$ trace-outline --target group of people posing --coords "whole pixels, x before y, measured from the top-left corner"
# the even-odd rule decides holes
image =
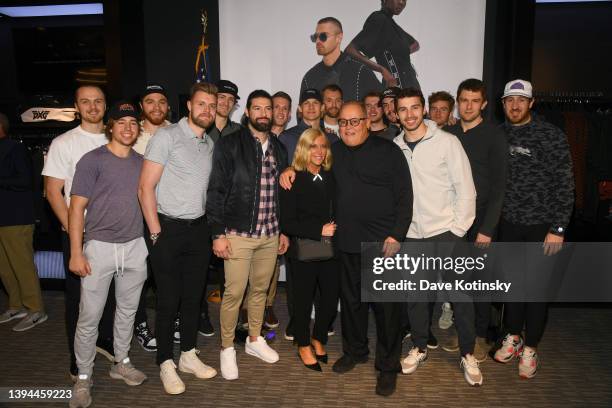
[[[507,83],[502,101],[507,120],[498,127],[482,119],[487,102],[485,84],[474,78],[460,83],[457,92],[458,119],[453,119],[453,97],[437,92],[429,99],[430,120],[421,90],[390,88],[383,93],[369,92],[362,101],[344,101],[341,87],[307,88],[300,95],[297,126],[285,130],[292,109],[289,95],[256,90],[248,96],[242,126],[229,120],[238,98],[238,88],[230,81],[194,84],[187,104],[188,116],[170,125],[165,88],[150,84],[141,97],[142,114],[132,102],[118,102],[107,111],[108,123],[102,124],[107,105],[101,88],[83,85],[75,92],[81,125],[53,140],[44,169],[47,197],[64,228],[69,273],[66,288],[66,318],[75,384],[71,406],[88,406],[91,402],[91,378],[96,350],[113,359],[110,375],[134,386],[142,383],[147,377],[131,363],[128,354],[148,269],[156,284],[155,345],[162,383],[167,394],[179,394],[186,390],[177,370],[205,379],[214,377],[218,371],[200,361],[196,348],[201,305],[211,253],[223,260],[225,281],[220,314],[221,332],[220,371],[225,380],[240,378],[234,340],[240,309],[246,307],[249,327],[244,352],[271,364],[280,358],[261,335],[268,290],[276,275],[278,256],[287,253],[287,294],[291,313],[286,335],[297,343],[299,357],[306,367],[320,372],[328,357],[325,347],[340,298],[343,354],[333,365],[333,371],[343,373],[368,360],[368,312],[372,307],[377,327],[375,366],[379,372],[375,391],[382,396],[394,393],[398,373],[412,374],[427,358],[428,349],[438,346],[430,331],[432,307],[426,302],[364,304],[361,300],[361,242],[382,242],[384,255],[391,255],[401,241],[471,241],[480,246],[494,241],[541,241],[552,247],[561,243],[572,210],[573,186],[569,149],[562,131],[534,116],[531,83],[519,79]],[[504,364],[518,356],[520,376],[534,377],[538,363],[536,350],[545,327],[545,303],[512,303],[505,306],[507,334],[493,359]],[[457,335],[444,349],[458,352],[466,381],[472,386],[484,383],[479,363],[486,359],[490,304],[483,302],[451,304]],[[316,261],[301,259],[296,239],[332,240],[335,255]],[[402,343],[409,331],[413,347],[401,358]],[[180,342],[181,354],[176,367],[172,343]],[[113,279],[116,304],[109,307],[109,288]],[[315,307],[314,328],[310,330],[312,303]],[[112,324],[103,323],[108,313]]]

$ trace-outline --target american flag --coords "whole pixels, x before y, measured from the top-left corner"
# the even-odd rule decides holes
[[[205,10],[201,10],[201,20],[203,31],[200,44],[197,50],[196,57],[195,68],[196,82],[200,83],[206,81],[209,77],[208,67],[210,66],[209,62],[209,58],[206,52],[209,46],[206,43],[207,21],[207,13]]]

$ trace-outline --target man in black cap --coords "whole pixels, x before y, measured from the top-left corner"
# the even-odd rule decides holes
[[[70,407],[88,407],[91,403],[90,391],[98,333],[98,326],[107,298],[111,282],[114,277],[117,306],[114,322],[114,364],[110,370],[111,378],[120,379],[132,386],[141,384],[148,377],[133,366],[128,356],[133,329],[134,319],[142,288],[147,276],[146,260],[148,252],[143,235],[143,218],[137,194],[143,157],[131,148],[139,134],[138,114],[135,106],[128,102],[120,102],[111,107],[105,133],[110,142],[87,153],[77,163],[72,185],[68,222],[71,253],[69,267],[71,272],[81,277],[81,294],[74,346],[78,369],[78,379],[75,384],[70,403]]]
[[[240,130],[240,124],[231,121],[230,117],[237,102],[240,98],[238,94],[238,86],[229,80],[221,80],[216,83],[218,89],[217,100],[217,110],[215,124],[208,132],[208,134],[215,143],[222,137],[226,136]]]
[[[162,85],[156,84],[148,84],[141,97],[140,106],[142,113],[142,119],[140,122],[140,133],[136,142],[133,147],[135,151],[143,155],[149,142],[157,130],[170,124],[167,119],[169,110],[169,106],[166,91]],[[146,301],[148,289],[151,285],[152,280],[152,273],[148,263],[148,277],[143,287],[134,325],[134,333],[137,340],[144,350],[153,352],[157,350],[157,343],[152,330],[148,324],[148,318],[146,308]],[[180,341],[180,334],[176,330],[175,337]]]
[[[397,135],[401,132],[401,128],[397,114],[395,108],[395,98],[399,93],[401,89],[397,87],[389,87],[383,91],[382,96],[382,104],[384,115],[390,127],[395,130]]]
[[[299,138],[303,131],[310,128],[320,129],[321,122],[320,121],[322,109],[322,98],[321,93],[316,89],[310,88],[302,91],[300,95],[298,110],[301,114],[302,118],[297,125],[280,133],[279,139],[287,149],[289,160],[290,165],[293,159],[293,155]],[[337,136],[332,133],[325,132],[330,144],[340,140]]]
[[[148,143],[158,128],[166,126],[170,124],[168,120],[169,106],[166,91],[162,85],[156,84],[148,84],[141,96],[140,105],[142,113],[142,119],[140,122],[140,133],[138,138],[132,149],[143,155],[144,154]]]
[[[237,102],[240,98],[238,94],[238,88],[236,84],[228,80],[219,80],[216,84],[218,90],[217,99],[217,105],[215,123],[207,132],[208,135],[216,144],[221,138],[240,130],[240,124],[231,121],[230,117]],[[220,284],[220,289],[212,292],[208,297],[204,293],[201,305],[199,327],[198,332],[207,337],[214,335],[215,331],[209,317],[208,302],[208,298],[221,298],[224,288],[224,284],[223,263],[213,255],[211,262],[211,267],[222,272],[219,274]]]

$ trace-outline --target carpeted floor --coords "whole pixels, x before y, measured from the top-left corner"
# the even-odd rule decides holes
[[[319,407],[493,407],[497,406],[520,407],[612,407],[612,308],[551,308],[547,332],[540,347],[541,367],[536,378],[527,381],[519,379],[515,362],[504,366],[488,360],[481,365],[485,382],[479,389],[468,386],[459,367],[458,355],[445,352],[440,348],[430,352],[428,361],[412,375],[399,377],[397,393],[387,399],[375,395],[375,374],[372,355],[369,362],[344,375],[338,375],[331,370],[331,365],[341,354],[340,323],[336,322],[337,335],[330,338],[328,349],[331,361],[322,374],[313,372],[302,366],[291,343],[281,338],[287,318],[284,292],[281,287],[275,308],[281,320],[278,338],[272,345],[280,354],[280,361],[272,366],[245,354],[243,346],[237,347],[240,378],[236,381],[226,381],[220,375],[211,380],[201,380],[181,373],[187,389],[183,395],[167,396],[163,391],[153,353],[146,353],[134,339],[131,357],[134,364],[148,375],[148,379],[142,386],[130,387],[108,376],[109,362],[101,357],[97,358],[94,374],[93,407]],[[18,333],[12,331],[13,322],[0,325],[0,387],[71,387],[68,376],[68,356],[63,318],[63,292],[45,290],[44,297],[49,317],[47,322],[29,331]],[[202,360],[219,369],[219,337],[217,333],[214,337],[198,337]],[[67,406],[63,403],[26,402],[14,404],[0,402],[0,406]],[[218,305],[211,305],[213,323],[218,330]],[[0,311],[8,305],[6,295],[0,291]],[[447,334],[439,329],[434,331],[442,341]],[[370,337],[374,343],[374,324],[371,318]],[[411,345],[409,341],[404,344],[404,355]],[[150,321],[154,312],[149,310]]]

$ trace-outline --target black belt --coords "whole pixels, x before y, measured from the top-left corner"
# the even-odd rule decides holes
[[[175,223],[189,226],[193,226],[198,225],[205,221],[206,220],[206,216],[204,215],[195,219],[183,219],[171,217],[160,213],[158,213],[158,215],[159,219],[165,222]]]

